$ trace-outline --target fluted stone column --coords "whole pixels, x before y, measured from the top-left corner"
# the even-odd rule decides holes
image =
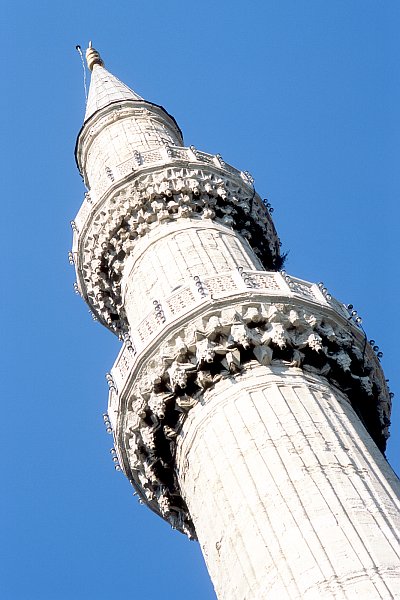
[[[179,436],[176,464],[182,494],[188,506],[219,600],[294,599],[387,599],[400,597],[400,500],[399,481],[361,423],[345,396],[321,377],[304,374],[300,369],[277,366],[267,367],[251,364],[243,374],[226,378],[204,394],[202,402],[192,409]]]
[[[202,280],[239,269],[260,269],[262,265],[245,239],[241,239],[236,233],[225,227],[209,222],[186,218],[174,223],[162,224],[136,243],[124,267],[124,273],[121,284],[124,306],[131,329],[135,328],[145,316],[154,299],[165,299],[175,290],[182,288],[197,277]]]

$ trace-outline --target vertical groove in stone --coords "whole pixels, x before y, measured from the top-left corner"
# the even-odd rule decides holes
[[[237,524],[237,520],[235,512],[235,508],[230,501],[230,492],[233,488],[240,492],[240,487],[230,464],[228,463],[219,487],[212,495],[212,499],[215,506],[219,506],[226,516],[224,526],[218,530],[218,536],[215,536],[215,543],[209,552],[218,555],[218,569],[212,568],[212,572],[216,572],[216,576],[222,580],[219,585],[220,589],[224,584],[224,571],[220,555],[222,541],[226,531]],[[239,569],[246,590],[251,584],[251,580],[255,578],[254,570],[248,566],[250,563],[249,548],[244,545],[240,531],[235,530],[236,548],[236,561],[234,565],[235,569],[231,575],[232,578]],[[218,437],[215,433],[212,424],[209,430],[208,443],[203,446],[204,450],[208,456],[208,463],[212,469],[216,474],[213,458],[216,454],[221,456]],[[219,512],[213,515],[216,522],[219,523]],[[236,597],[232,595],[232,600]]]
[[[218,432],[223,426],[228,435],[218,438],[225,443],[220,445],[222,454],[230,465],[230,469],[238,471],[238,484],[237,491],[241,498],[241,514],[248,512],[246,521],[247,525],[244,529],[237,527],[238,533],[251,550],[249,557],[249,563],[256,576],[251,583],[257,587],[257,581],[267,565],[274,566],[274,554],[282,555],[282,548],[273,526],[263,505],[263,499],[257,483],[264,478],[262,468],[258,469],[258,482],[253,479],[254,469],[248,463],[246,452],[251,443],[251,437],[245,427],[238,428],[239,421],[235,412],[235,405],[229,406],[225,404],[222,411],[220,426]],[[294,578],[289,564],[283,573],[279,573],[280,577],[288,598],[297,597],[292,594],[291,589]],[[232,447],[236,448],[234,456],[229,456],[227,450]]]
[[[290,504],[295,505],[300,508],[300,517],[296,516],[297,510],[291,510],[290,515],[302,537],[301,543],[304,543],[302,558],[303,563],[308,555],[308,563],[313,562],[312,568],[316,568],[324,576],[331,576],[334,572],[333,568],[326,556],[318,538],[315,534],[314,529],[310,532],[301,526],[300,518],[307,517],[306,509],[298,492],[295,485],[293,484],[286,466],[286,462],[277,447],[276,450],[274,463],[276,466],[276,477],[281,477],[285,476],[285,496],[274,478],[274,474],[271,471],[271,477],[276,487],[276,492],[282,499],[284,503],[288,503],[287,496],[290,496]],[[242,419],[249,421],[248,417],[254,412],[254,422],[249,422],[247,427],[250,435],[256,425],[257,421],[264,426],[267,439],[273,439],[267,424],[276,424],[280,431],[280,435],[285,436],[285,430],[277,414],[265,416],[264,419],[259,410],[265,408],[271,408],[265,401],[263,394],[255,392],[252,395],[252,405],[248,407],[241,407],[248,410],[242,410]],[[264,436],[254,436],[253,440],[254,446],[255,454],[259,453],[266,465],[270,461],[265,456],[261,441]],[[274,394],[279,393],[279,388],[275,385]],[[239,398],[235,405],[241,405]],[[297,455],[294,455],[296,462],[298,461]]]
[[[253,484],[258,490],[259,505],[265,514],[269,514],[266,498],[272,495],[266,486],[264,482],[269,481],[269,487],[274,489],[273,495],[278,498],[281,503],[285,501],[284,495],[288,490],[283,491],[276,477],[278,473],[273,471],[272,465],[273,461],[265,460],[262,447],[256,443],[259,440],[268,439],[268,432],[264,422],[258,418],[250,421],[251,413],[257,413],[253,398],[246,406],[245,412],[239,398],[235,401],[234,406],[237,412],[237,418],[242,420],[243,425],[246,429],[246,434],[248,442],[248,452],[246,458],[247,466],[252,478]],[[274,521],[268,518],[270,528],[273,533],[279,547],[279,556],[284,557],[287,551],[285,545],[282,541],[284,537]],[[303,556],[304,560],[312,561],[313,557],[313,552],[311,547],[306,548]],[[290,578],[296,583],[296,578],[291,567],[290,561],[286,566],[287,570],[290,571]],[[297,527],[292,513],[287,522],[293,527]],[[260,477],[264,471],[264,478]],[[296,585],[298,594],[300,591]],[[295,543],[294,538],[291,543]],[[278,472],[282,473],[281,468]]]
[[[187,223],[177,228],[175,224],[160,224],[153,236],[149,234],[147,245],[144,239],[135,251],[131,250],[129,266],[124,274],[122,286],[124,290],[124,297],[130,299],[125,305],[131,328],[138,324],[147,313],[154,299],[162,300],[171,293],[173,289],[190,284],[195,276],[205,277],[216,276],[226,271],[232,271],[239,267],[252,269],[261,267],[260,262],[253,251],[237,238],[227,227],[225,232],[211,224],[205,225],[194,219],[187,219]]]
[[[400,597],[399,541],[400,517],[394,509],[400,505],[391,484],[399,489],[399,483],[343,396],[322,378],[306,376],[300,370],[275,367],[251,367],[248,374],[223,380],[190,412],[180,437],[177,454],[177,470],[182,492],[188,505],[220,600],[258,600],[265,597],[298,600],[361,598],[365,600]]]
[[[346,403],[337,409],[328,420],[329,431],[332,435],[341,427],[341,435],[336,435],[339,442],[347,437],[352,440],[354,445],[357,449],[358,455],[362,459],[357,461],[357,454],[351,452],[351,447],[345,454],[342,448],[343,457],[354,468],[354,472],[359,473],[359,477],[350,478],[349,482],[356,493],[360,502],[368,515],[373,521],[372,525],[378,525],[371,530],[384,534],[384,530],[389,528],[396,545],[385,536],[394,553],[394,558],[400,560],[400,545],[399,533],[394,530],[396,526],[393,517],[400,510],[400,503],[389,487],[377,465],[357,442],[357,432],[350,422],[359,420],[350,406]],[[315,394],[316,401],[315,405],[323,413],[322,401],[326,405],[326,399],[320,394]],[[381,469],[386,469],[387,464],[380,452],[377,456],[381,464]],[[375,447],[374,443],[367,436],[362,445]],[[353,527],[356,522],[349,516],[349,520]],[[371,551],[375,546],[374,542],[371,546]],[[384,506],[384,510],[376,511]],[[396,513],[390,513],[394,509]],[[371,513],[373,507],[375,512]]]
[[[311,481],[317,491],[321,506],[325,505],[326,512],[332,514],[336,520],[337,525],[331,533],[331,545],[335,544],[334,549],[336,554],[342,548],[346,548],[348,554],[346,559],[354,565],[359,564],[360,568],[372,568],[376,566],[361,539],[357,528],[348,514],[346,508],[346,504],[341,497],[340,490],[345,490],[349,495],[352,478],[345,475],[347,481],[341,481],[343,474],[338,470],[333,478],[331,474],[332,466],[339,465],[343,468],[347,466],[334,454],[334,464],[327,462],[323,463],[323,458],[321,451],[326,440],[322,437],[321,432],[327,430],[326,416],[322,411],[316,423],[315,438],[320,438],[321,444],[315,439],[312,445],[305,435],[306,451],[310,456],[309,460],[305,455],[303,461],[304,469],[307,469],[307,464],[313,464],[313,468],[309,474]],[[304,393],[304,389],[299,386],[291,388],[282,388],[283,395],[286,396],[286,401],[292,405],[293,415],[299,425],[308,420],[314,422],[312,415],[314,404],[309,407],[310,401],[309,393]],[[315,532],[321,543],[321,549],[325,548],[321,538],[322,531],[320,527]],[[340,441],[344,439],[343,432],[337,432],[336,438],[340,449]],[[318,396],[318,392],[313,392],[314,399]],[[327,467],[331,473],[327,476]],[[308,514],[310,521],[312,515]],[[333,554],[331,548],[329,554]],[[335,572],[336,577],[340,574]]]
[[[373,458],[372,454],[368,455],[362,452],[364,446],[375,448],[375,445],[366,431],[363,426],[359,427],[358,437],[357,432],[356,425],[360,425],[358,418],[351,406],[346,402],[342,404],[342,411],[332,412],[330,422],[333,432],[336,427],[336,421],[341,425],[346,433],[352,440],[358,451],[352,458],[353,465],[362,470],[364,477],[355,480],[356,484],[365,486],[372,498],[378,497],[380,501],[387,502],[387,512],[381,516],[387,519],[389,527],[396,527],[393,517],[396,517],[400,509],[400,499],[397,495],[393,493],[393,489],[388,482],[392,481],[394,485],[398,484],[398,480],[383,455],[379,453]],[[321,401],[326,403],[326,398],[316,396],[317,402],[322,412]],[[357,444],[357,437],[361,439],[361,444]],[[362,463],[358,458],[358,453],[362,458]]]
[[[224,481],[220,491],[222,501],[228,512],[229,516],[229,522],[216,543],[217,551],[220,557],[221,563],[223,560],[223,554],[226,550],[224,539],[228,532],[231,532],[231,537],[236,540],[237,559],[232,567],[231,579],[232,583],[237,578],[237,573],[241,573],[240,577],[244,589],[251,589],[252,583],[256,579],[256,574],[251,559],[255,549],[246,545],[242,531],[237,526],[237,521],[238,507],[242,506],[243,511],[247,509],[252,510],[251,507],[247,507],[243,506],[243,500],[244,498],[240,482],[240,478],[232,467],[232,461],[226,456],[218,435],[218,422],[215,420],[209,431],[210,451],[209,455],[211,462],[216,454],[220,456],[222,461],[225,466],[224,475]],[[231,598],[240,600],[242,590],[231,588]],[[219,570],[219,576],[221,580],[221,587],[224,586],[223,573]],[[235,489],[235,496],[232,495],[232,489]]]

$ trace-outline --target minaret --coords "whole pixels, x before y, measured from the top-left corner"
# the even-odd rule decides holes
[[[123,346],[108,376],[109,400],[105,422],[114,439],[113,459],[132,483],[142,502],[177,529],[199,540],[219,600],[302,599],[400,599],[400,485],[384,456],[390,416],[390,396],[377,354],[368,341],[355,312],[334,299],[323,286],[297,279],[281,270],[280,245],[268,205],[257,195],[252,176],[229,165],[220,157],[184,145],[178,123],[160,106],[146,101],[107,71],[97,51],[89,47],[86,58],[92,74],[85,119],[76,144],[76,160],[88,191],[75,221],[72,255],[77,274],[76,287],[97,319],[121,339]]]

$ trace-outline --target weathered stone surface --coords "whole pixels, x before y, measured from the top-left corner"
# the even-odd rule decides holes
[[[399,483],[383,456],[390,420],[391,398],[377,355],[354,314],[329,294],[325,288],[290,276],[281,269],[280,243],[271,218],[271,206],[257,195],[251,175],[227,165],[221,158],[184,145],[178,125],[164,109],[143,100],[104,69],[102,60],[96,55],[86,120],[77,140],[76,157],[88,191],[72,227],[75,238],[69,260],[78,273],[75,291],[87,301],[94,317],[124,341],[121,351],[107,378],[110,402],[103,422],[114,437],[113,462],[129,477],[141,501],[176,528],[199,541],[220,600],[301,599],[367,599],[400,598]]]
[[[157,504],[157,490],[161,488],[168,493],[171,506],[168,518],[172,525],[194,536],[195,527],[185,504],[175,472],[175,442],[190,410],[200,402],[205,391],[235,374],[244,374],[257,362],[263,366],[284,366],[289,369],[301,367],[306,376],[310,373],[322,376],[345,395],[381,449],[385,448],[390,412],[390,399],[377,358],[371,347],[367,345],[361,331],[330,306],[323,307],[315,302],[306,306],[299,298],[283,297],[282,291],[279,303],[265,293],[264,302],[258,302],[243,295],[241,299],[221,298],[211,306],[205,302],[196,318],[184,316],[172,330],[168,330],[168,321],[160,326],[162,332],[140,353],[133,356],[125,376],[118,374],[117,367],[113,369],[119,390],[112,391],[112,401],[116,407],[115,428],[125,471],[156,511],[162,512]],[[146,469],[142,466],[150,462],[155,467],[150,480],[146,480]],[[130,455],[131,437],[136,440],[132,469]],[[154,434],[148,444],[148,428],[150,423]]]
[[[301,369],[282,365],[258,366],[254,362],[244,372],[224,378],[203,394],[202,399],[190,412],[177,439],[176,470],[182,494],[186,500],[219,600],[232,600],[274,598],[308,600],[331,599],[386,599],[399,597],[400,583],[399,557],[400,511],[400,490],[399,481],[363,427],[346,397],[322,377],[305,373]]]

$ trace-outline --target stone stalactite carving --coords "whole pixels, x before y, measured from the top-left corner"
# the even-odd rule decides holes
[[[246,365],[255,360],[265,366],[279,363],[325,377],[346,395],[377,444],[383,449],[388,432],[390,404],[388,391],[380,376],[379,362],[368,347],[368,352],[359,337],[355,336],[351,328],[315,311],[304,309],[292,304],[252,304],[220,309],[200,318],[165,341],[136,375],[134,390],[130,393],[124,425],[125,443],[129,464],[124,467],[131,474],[134,485],[138,487],[152,507],[166,518],[173,526],[195,538],[195,531],[179,489],[173,469],[174,441],[189,411],[200,401],[205,390],[211,389],[221,378],[236,377],[246,370]],[[376,411],[377,397],[379,406]]]
[[[279,252],[279,241],[269,213],[260,199],[244,183],[224,172],[214,173],[206,169],[184,168],[174,167],[139,176],[129,185],[124,184],[123,189],[115,191],[107,200],[90,213],[92,219],[84,238],[81,259],[78,269],[81,274],[85,297],[103,323],[118,334],[128,327],[121,297],[120,282],[125,261],[137,239],[145,235],[160,223],[190,218],[211,219],[220,224],[233,229],[246,238],[267,269],[278,271],[282,263]]]

